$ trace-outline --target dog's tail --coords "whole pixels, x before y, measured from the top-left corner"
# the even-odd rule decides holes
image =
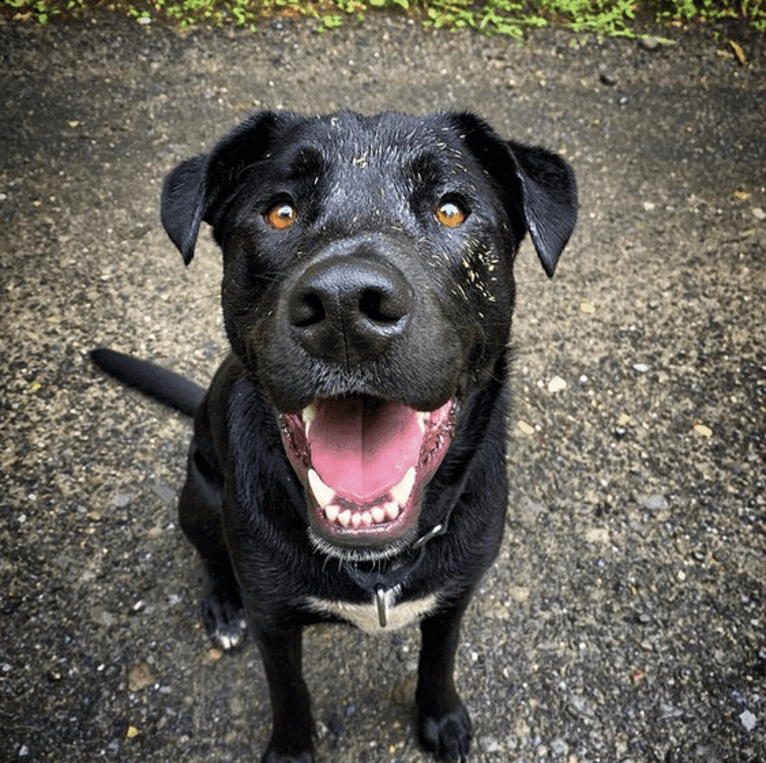
[[[155,399],[188,415],[192,415],[205,396],[205,389],[199,385],[172,371],[165,369],[150,362],[138,359],[126,354],[105,348],[98,348],[90,352],[90,356],[99,367],[113,377]]]

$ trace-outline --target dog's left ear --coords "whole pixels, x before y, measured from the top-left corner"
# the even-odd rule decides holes
[[[574,229],[577,216],[577,190],[573,169],[559,156],[540,147],[530,147],[510,141],[504,141],[484,122],[471,114],[456,115],[462,137],[485,170],[502,189],[506,208],[519,238],[528,230],[542,266],[549,277],[553,275],[559,257]]]
[[[236,190],[243,172],[264,157],[277,130],[295,119],[290,113],[259,112],[251,116],[220,141],[209,155],[198,155],[181,163],[167,176],[163,185],[161,201],[161,220],[168,235],[181,253],[187,266],[192,259],[200,226],[203,221],[212,225],[215,233],[217,224],[222,218],[228,201]]]

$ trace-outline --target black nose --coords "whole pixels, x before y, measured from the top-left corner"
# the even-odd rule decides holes
[[[288,318],[294,335],[303,347],[314,356],[346,364],[351,364],[383,354],[391,343],[404,332],[412,306],[411,290],[403,275],[395,268],[382,260],[366,256],[350,256],[335,257],[310,265],[295,283],[288,296]]]

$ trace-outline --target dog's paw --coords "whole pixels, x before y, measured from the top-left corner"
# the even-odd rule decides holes
[[[223,597],[216,593],[211,593],[203,598],[202,607],[202,618],[207,632],[211,639],[222,649],[229,650],[238,646],[243,640],[246,630],[246,622],[243,609],[240,602],[234,600],[230,597]]]
[[[466,763],[472,738],[472,726],[470,718],[464,706],[458,701],[451,709],[438,715],[424,711],[420,711],[418,733],[421,746],[440,760],[447,761],[451,763]]]
[[[206,590],[202,600],[202,618],[207,634],[222,649],[229,650],[238,646],[243,640],[246,630],[246,623],[241,595],[229,563],[218,565],[206,561],[205,568]]]

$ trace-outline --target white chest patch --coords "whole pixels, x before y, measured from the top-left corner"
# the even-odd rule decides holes
[[[396,603],[397,588],[386,591],[386,625],[381,625],[379,608],[376,602],[372,601],[368,604],[361,604],[321,599],[314,597],[309,597],[307,602],[310,609],[315,612],[340,618],[352,624],[366,633],[377,634],[393,631],[421,618],[435,609],[438,603],[437,595],[430,595],[419,599]]]

